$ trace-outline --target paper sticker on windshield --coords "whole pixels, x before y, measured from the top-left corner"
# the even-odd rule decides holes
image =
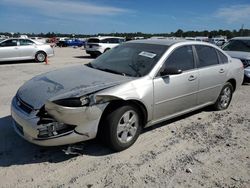
[[[143,51],[139,53],[139,55],[150,58],[154,58],[157,54],[152,53]]]

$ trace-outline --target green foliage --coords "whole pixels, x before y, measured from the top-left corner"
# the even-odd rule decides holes
[[[129,39],[131,39],[134,37],[141,37],[148,38],[153,36],[172,37],[187,37],[206,36],[211,38],[213,37],[222,35],[223,36],[227,36],[228,39],[238,36],[250,36],[250,29],[241,29],[237,31],[235,30],[229,31],[231,30],[218,30],[206,31],[208,30],[200,31],[186,31],[186,32],[180,29],[179,28],[176,32],[166,33],[144,33],[140,32],[128,33],[100,33],[91,35],[87,34],[67,34],[50,32],[46,33],[19,33],[19,32],[14,34],[13,37],[17,37],[21,35],[26,35],[30,37],[36,37],[34,36],[41,37],[51,38],[54,37],[63,37],[74,38],[72,37],[81,38],[86,38],[96,36],[114,36],[125,37]],[[11,37],[12,36],[10,33],[6,32],[0,32],[0,35],[3,35]]]

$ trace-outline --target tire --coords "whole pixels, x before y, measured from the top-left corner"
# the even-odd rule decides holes
[[[139,110],[133,106],[127,105],[125,105],[114,110],[110,113],[109,113],[105,119],[105,126],[102,133],[104,133],[103,137],[110,148],[114,150],[115,151],[121,151],[126,149],[133,145],[139,136],[142,127],[141,124],[141,116]]]
[[[214,105],[214,109],[217,110],[223,110],[227,109],[230,104],[232,98],[233,92],[233,87],[231,83],[227,82],[223,87],[217,100],[215,104]]]
[[[95,54],[91,54],[89,55],[93,58],[96,58],[98,56]]]
[[[37,52],[35,56],[35,60],[38,62],[44,62],[46,60],[47,54],[45,52],[41,51]]]
[[[111,49],[109,48],[108,48],[104,50],[104,53],[108,51],[109,50]]]

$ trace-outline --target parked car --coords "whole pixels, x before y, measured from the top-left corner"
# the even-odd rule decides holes
[[[244,81],[246,82],[250,82],[250,37],[237,37],[233,38],[221,48],[232,57],[237,58],[241,60],[244,66]]]
[[[29,60],[34,59],[39,62],[44,62],[46,58],[46,57],[50,57],[54,55],[54,51],[52,47],[50,45],[41,43],[33,40],[32,39],[10,38],[12,39],[7,39],[0,42],[0,61],[10,61],[25,60]]]
[[[96,57],[101,54],[111,49],[124,42],[125,42],[125,38],[119,37],[91,37],[93,38],[89,38],[86,47],[86,53],[90,55],[92,56],[90,57]]]
[[[85,46],[85,41],[84,41],[77,39],[68,39],[66,40],[60,40],[57,42],[57,46],[62,47],[75,46],[80,47]]]
[[[241,85],[243,78],[243,67],[240,60],[232,58],[219,48],[211,44],[202,42],[158,39],[154,40],[140,40],[124,43],[103,54],[89,64],[70,67],[46,73],[33,78],[20,87],[12,101],[11,110],[14,128],[18,134],[30,142],[44,146],[54,146],[74,143],[92,139],[99,135],[113,150],[120,151],[131,146],[139,136],[141,129],[180,115],[211,105],[217,110],[223,110],[228,108],[234,92]]]
[[[69,39],[71,40],[67,40],[65,41],[67,46],[75,46],[80,47],[85,46],[85,41],[84,41],[77,39]]]

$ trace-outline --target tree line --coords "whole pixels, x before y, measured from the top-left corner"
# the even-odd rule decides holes
[[[215,30],[207,31],[209,30],[199,31],[183,31],[182,29],[178,29],[176,32],[166,33],[144,33],[140,32],[122,33],[114,32],[116,33],[100,33],[91,35],[87,34],[78,34],[58,33],[51,32],[45,33],[21,33],[19,32],[12,34],[8,32],[0,32],[0,35],[3,35],[11,37],[18,37],[21,35],[26,35],[30,37],[41,37],[48,38],[57,37],[82,38],[86,38],[96,36],[113,36],[130,38],[139,37],[149,38],[153,36],[172,37],[188,37],[205,36],[210,38],[218,36],[226,36],[228,39],[239,36],[250,36],[250,29],[229,30]]]

